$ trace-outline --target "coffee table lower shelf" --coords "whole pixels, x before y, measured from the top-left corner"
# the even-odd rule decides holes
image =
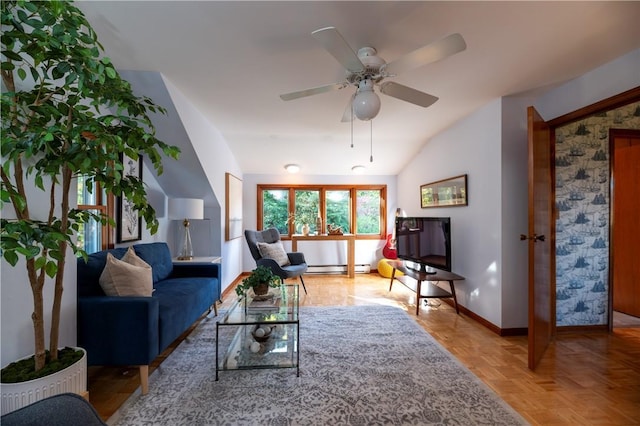
[[[264,341],[258,342],[251,332],[257,327],[257,323],[248,323],[224,325],[217,324],[216,337],[216,382],[221,371],[265,369],[290,368],[296,368],[296,374],[299,378],[299,324],[295,322],[269,322],[268,326],[272,328],[271,335]],[[251,345],[260,344],[259,350],[253,353]]]

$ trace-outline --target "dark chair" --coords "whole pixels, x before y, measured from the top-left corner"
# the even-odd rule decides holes
[[[262,265],[268,267],[276,275],[282,279],[299,277],[306,295],[307,291],[303,279],[303,274],[307,271],[308,267],[303,253],[299,252],[286,253],[289,264],[280,264],[273,258],[267,257],[263,257],[257,243],[262,243],[273,244],[281,241],[279,231],[275,228],[270,228],[262,231],[245,230],[245,238],[248,244],[250,251],[258,266]]]
[[[72,393],[63,393],[40,400],[17,410],[4,415],[0,419],[0,423],[4,426],[38,426],[42,425],[55,426],[105,426],[108,424],[103,422],[94,408],[87,400],[80,396]]]

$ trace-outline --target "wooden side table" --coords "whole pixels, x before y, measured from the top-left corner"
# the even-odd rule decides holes
[[[419,315],[420,303],[420,299],[437,298],[453,298],[456,311],[459,315],[459,309],[455,292],[454,281],[464,280],[465,278],[454,273],[434,268],[435,273],[427,273],[418,271],[405,266],[403,261],[397,260],[387,260],[387,262],[393,269],[391,277],[389,290],[390,292],[395,278],[408,288],[416,292],[417,303],[416,304],[416,315]],[[428,281],[448,281],[450,286],[451,291],[449,292],[433,284]],[[407,281],[406,277],[414,278],[417,282],[416,289],[412,288]],[[406,274],[404,276],[395,277],[396,270]],[[422,286],[423,280],[428,282],[426,286]]]

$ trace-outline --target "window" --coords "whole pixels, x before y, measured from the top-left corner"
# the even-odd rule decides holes
[[[276,228],[284,239],[291,235],[301,233],[301,228],[304,223],[309,224],[311,233],[326,233],[328,224],[341,227],[344,233],[355,233],[360,239],[384,239],[386,227],[386,185],[258,185],[258,218],[257,229]],[[320,215],[323,230],[317,230],[316,220]]]
[[[356,234],[377,235],[382,234],[381,225],[381,215],[379,214],[381,207],[381,200],[380,191],[372,190],[358,190],[356,197]]]
[[[86,210],[96,214],[103,214],[113,219],[113,203],[114,197],[106,194],[100,189],[99,185],[93,183],[90,179],[82,176],[78,178],[77,191],[77,202],[79,210]],[[95,219],[91,219],[79,227],[76,245],[84,250],[89,254],[102,250],[113,247],[112,227],[108,224],[104,225]]]

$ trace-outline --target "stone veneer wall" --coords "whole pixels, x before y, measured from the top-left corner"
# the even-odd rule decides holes
[[[640,101],[625,106],[593,115],[572,123],[556,128],[556,155],[555,159],[556,173],[556,206],[560,215],[556,225],[556,313],[558,326],[591,325],[608,325],[609,269],[610,158],[609,149],[609,129],[640,129]]]

